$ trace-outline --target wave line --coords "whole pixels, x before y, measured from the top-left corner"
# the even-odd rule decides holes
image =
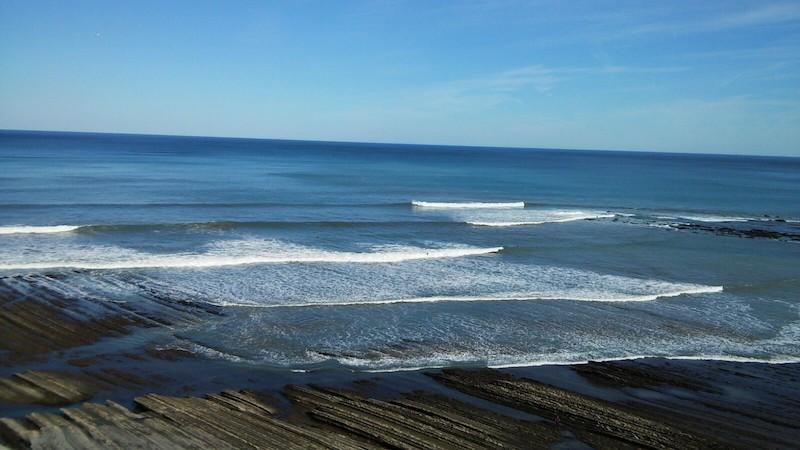
[[[525,208],[525,202],[439,202],[413,201],[410,203],[415,207],[442,209],[498,209]]]
[[[320,251],[297,254],[272,255],[266,254],[234,256],[224,256],[213,254],[200,254],[169,256],[152,256],[148,258],[100,262],[85,262],[65,261],[6,264],[0,265],[0,270],[35,270],[65,268],[74,269],[135,269],[158,268],[196,268],[261,264],[312,263],[392,263],[415,260],[453,258],[497,253],[503,250],[503,247],[489,247],[487,248],[460,248],[418,249],[402,251],[367,252],[342,252]]]
[[[22,225],[18,226],[0,226],[0,235],[13,234],[46,234],[67,232],[77,230],[83,226],[77,225],[65,225],[43,226],[29,226]]]
[[[295,308],[318,307],[362,306],[401,304],[449,302],[473,302],[506,301],[558,300],[592,302],[636,302],[653,301],[658,299],[686,295],[723,292],[723,286],[697,286],[699,287],[661,293],[630,295],[613,298],[599,298],[588,296],[574,296],[533,294],[519,294],[504,296],[436,296],[366,301],[318,302],[312,302],[288,304],[264,304],[229,302],[208,302],[216,306],[227,307],[266,308]]]

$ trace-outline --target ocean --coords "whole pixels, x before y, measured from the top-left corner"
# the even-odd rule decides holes
[[[322,368],[381,371],[450,366],[507,367],[650,356],[780,362],[800,360],[800,158],[601,151],[580,151],[45,132],[0,131],[0,281],[18,293],[37,287],[101,305],[108,302],[134,309],[171,303],[212,308],[218,313],[169,328],[159,339],[165,345],[243,364],[298,371]]]

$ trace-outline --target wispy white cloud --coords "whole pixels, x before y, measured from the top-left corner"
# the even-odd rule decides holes
[[[685,34],[714,32],[742,28],[763,26],[800,21],[800,3],[794,2],[790,3],[778,3],[768,4],[740,11],[730,12],[710,16],[697,20],[678,20],[647,23],[616,33],[613,37],[618,38],[646,34],[657,33]]]
[[[729,14],[721,16],[702,24],[701,29],[712,31],[717,30],[735,28],[766,25],[778,23],[792,22],[800,20],[800,3],[792,2],[793,3],[770,4],[746,11]]]
[[[741,82],[766,82],[770,81],[795,79],[800,78],[800,74],[796,69],[796,60],[794,61],[782,61],[761,65],[736,72],[730,74],[720,82],[720,86],[729,86]]]
[[[664,74],[689,71],[688,67],[652,67],[618,66],[611,65],[594,67],[550,67],[542,65],[531,65],[518,68],[502,71],[475,78],[456,80],[423,89],[412,97],[417,99],[416,104],[425,109],[458,108],[484,109],[498,106],[505,103],[520,103],[518,96],[524,92],[533,92],[542,95],[550,94],[560,84],[583,77],[618,76],[629,74]]]
[[[547,33],[540,36],[533,42],[541,48],[547,48],[558,45],[579,45],[589,43],[593,45],[605,45],[617,41],[641,39],[648,36],[655,37],[666,35],[678,36],[682,35],[689,36],[737,30],[753,30],[773,26],[783,26],[800,23],[800,2],[747,2],[734,4],[730,2],[709,2],[691,2],[679,8],[669,2],[623,3],[616,7],[610,7],[602,14],[595,13],[596,8],[580,9],[570,16],[575,16],[567,28],[571,28],[572,32],[564,33],[559,29],[554,32],[550,29]]]
[[[458,79],[417,88],[403,92],[399,104],[400,108],[420,114],[439,114],[443,112],[480,111],[496,107],[502,104],[518,102],[516,96],[519,92],[529,90],[541,94],[546,94],[567,78],[567,71],[539,65],[532,65],[470,78]],[[396,103],[393,108],[398,109]]]
[[[563,80],[565,76],[564,72],[557,69],[545,67],[541,65],[534,65],[501,72],[494,74],[482,79],[473,80],[469,82],[472,88],[483,89],[499,92],[513,92],[528,87],[532,87],[536,90],[543,93],[551,90],[555,85]]]
[[[742,60],[778,60],[793,61],[800,60],[800,45],[794,44],[779,44],[760,47],[737,48],[709,51],[696,52],[688,53],[682,56],[697,59],[719,59]],[[800,37],[797,38],[800,42]]]

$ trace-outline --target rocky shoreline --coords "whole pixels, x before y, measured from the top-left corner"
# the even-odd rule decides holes
[[[134,397],[128,406],[113,400],[95,401],[91,396],[102,391],[92,381],[57,372],[25,372],[0,381],[3,388],[2,401],[62,406],[58,409],[35,411],[21,417],[0,418],[0,443],[13,448],[527,448],[792,448],[800,437],[800,405],[797,384],[800,368],[795,364],[775,366],[752,363],[653,360],[590,363],[592,373],[607,380],[599,383],[582,379],[583,389],[570,389],[570,384],[583,377],[585,366],[542,367],[522,370],[450,369],[403,375],[403,388],[396,390],[397,377],[390,373],[343,385],[289,384],[280,389],[226,389],[212,394],[179,396],[151,393]],[[694,370],[710,380],[721,374],[743,380],[737,384],[693,380],[700,384],[689,386],[681,373]],[[432,390],[424,383],[413,389],[414,378],[432,378],[445,389]],[[560,372],[561,386],[537,380]]]
[[[772,364],[741,362],[648,359],[495,370],[471,368],[373,374],[331,369],[297,373],[204,358],[196,354],[159,345],[175,324],[208,319],[221,311],[154,299],[155,309],[132,310],[124,304],[61,297],[37,288],[37,280],[4,278],[0,290],[0,448],[372,448],[793,448],[800,440],[800,364]],[[28,289],[17,287],[24,281]]]

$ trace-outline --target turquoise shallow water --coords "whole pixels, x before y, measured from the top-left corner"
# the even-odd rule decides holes
[[[183,346],[214,357],[294,369],[339,365],[372,371],[458,364],[519,365],[637,356],[740,358],[773,361],[800,360],[800,244],[789,239],[749,239],[712,232],[721,228],[800,233],[800,159],[641,153],[446,147],[175,137],[20,132],[0,132],[0,276],[58,274],[51,287],[64,295],[134,303],[154,294],[169,301],[221,304],[225,315],[176,332]],[[705,229],[677,230],[677,224],[700,225]]]

